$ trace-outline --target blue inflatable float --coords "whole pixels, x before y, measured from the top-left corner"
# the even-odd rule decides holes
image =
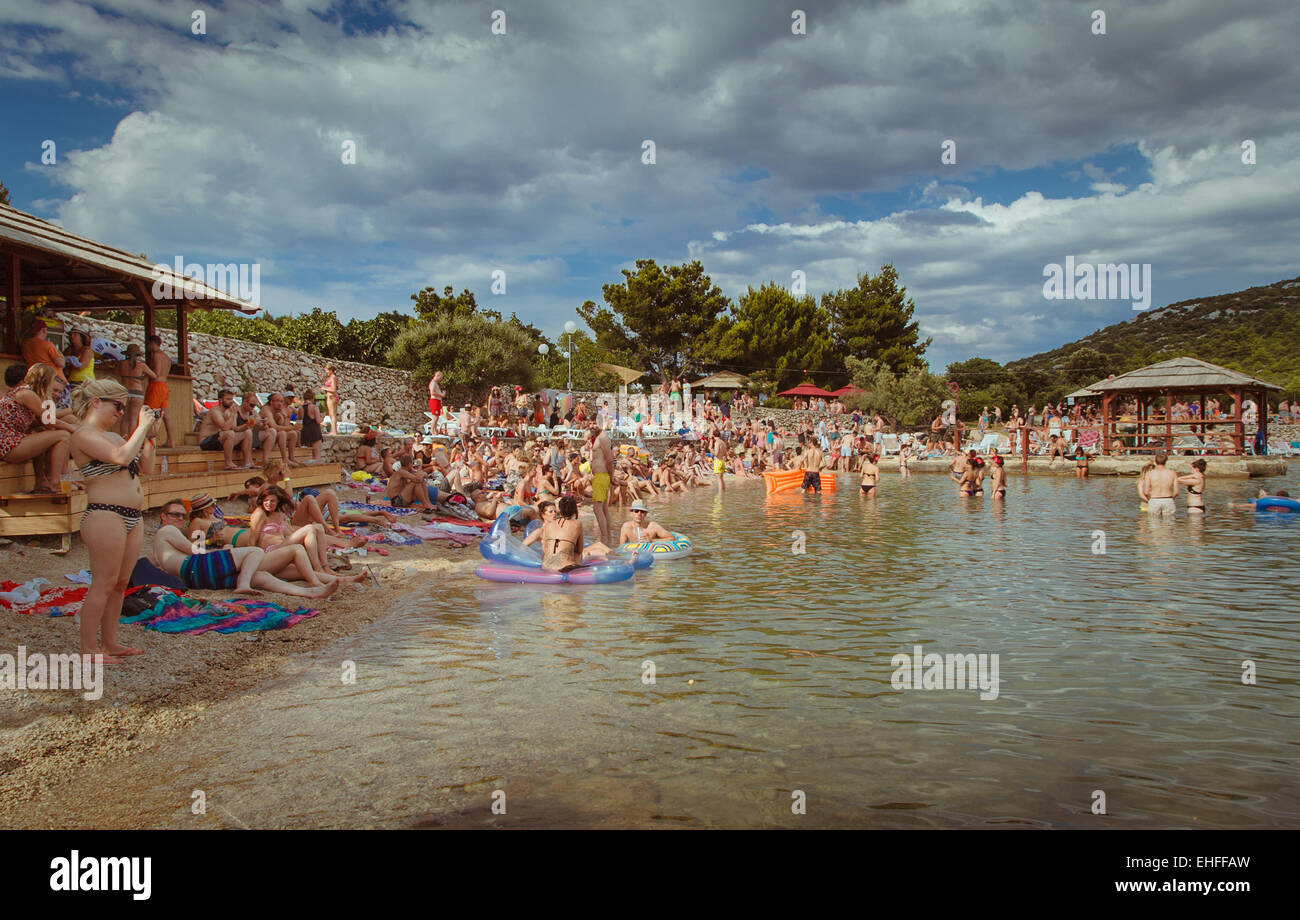
[[[511,519],[518,514],[518,510],[508,510],[501,514],[481,541],[479,549],[487,564],[476,567],[476,575],[486,580],[511,583],[571,584],[595,584],[616,582],[631,578],[634,570],[648,568],[654,561],[648,553],[619,558],[592,557],[579,567],[564,573],[542,569],[541,548],[535,545],[527,546],[511,533]],[[539,521],[534,521],[529,524],[528,533],[540,526]]]
[[[1271,511],[1300,512],[1300,501],[1288,497],[1266,496],[1256,500],[1254,504],[1257,511]]]

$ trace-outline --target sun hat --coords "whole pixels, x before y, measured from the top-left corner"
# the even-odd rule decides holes
[[[215,504],[214,499],[207,492],[194,495],[190,500],[189,507],[191,512],[201,510],[209,507]]]
[[[649,510],[643,500],[637,499],[630,505],[629,510],[633,512],[648,512]]]

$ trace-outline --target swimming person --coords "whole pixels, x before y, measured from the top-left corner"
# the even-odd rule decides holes
[[[1163,452],[1158,452],[1154,459],[1154,467],[1140,481],[1140,492],[1148,505],[1148,514],[1152,516],[1173,516],[1176,512],[1175,497],[1179,489],[1177,473],[1166,468],[1167,455]]]
[[[1140,499],[1140,510],[1144,511],[1148,510],[1146,496],[1144,490],[1146,477],[1149,472],[1155,468],[1154,462],[1148,460],[1140,470],[1136,486]]]
[[[614,464],[612,447],[608,438],[604,433],[599,423],[592,423],[590,433],[592,496],[594,514],[602,541],[612,540],[607,505],[609,499],[611,479]],[[561,517],[565,516],[561,508]]]
[[[868,452],[863,458],[860,467],[861,478],[860,483],[861,494],[868,496],[873,495],[878,483],[879,471],[877,464],[879,456]]]
[[[582,565],[581,561],[594,554],[609,555],[610,549],[599,541],[584,551],[583,542],[583,528],[577,517],[577,501],[570,496],[564,496],[558,501],[558,519],[544,523],[540,530],[543,553],[542,567],[550,571],[567,572]]]
[[[1203,497],[1205,488],[1205,471],[1208,463],[1202,458],[1198,458],[1191,463],[1192,473],[1178,478],[1176,483],[1187,486],[1187,509],[1189,513],[1198,513],[1203,514],[1206,510]]]
[[[657,540],[673,540],[673,535],[659,524],[649,520],[648,508],[642,500],[638,499],[631,504],[629,509],[633,518],[623,524],[619,536],[619,543],[641,543]]]
[[[959,486],[959,493],[966,478],[966,474],[968,467],[968,459],[966,455],[958,452],[951,461],[950,466],[950,476]],[[970,452],[974,456],[974,449]]]
[[[1005,499],[1006,494],[1004,460],[1000,455],[995,455],[990,459],[993,466],[991,477],[992,498],[996,499]]]
[[[800,488],[802,492],[811,488],[820,494],[821,490],[820,472],[823,462],[823,452],[817,441],[813,440],[806,450],[804,460],[805,475]],[[799,439],[801,444],[805,443],[806,439],[802,434]]]

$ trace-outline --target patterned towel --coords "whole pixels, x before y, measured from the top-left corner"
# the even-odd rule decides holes
[[[246,598],[240,598],[222,602],[211,602],[159,589],[156,604],[135,616],[123,616],[121,622],[142,624],[147,629],[168,633],[198,634],[214,630],[221,633],[264,631],[286,629],[305,619],[316,616],[320,611],[308,608],[288,609],[272,602]]]
[[[369,504],[352,501],[340,502],[340,509],[343,511],[386,511],[395,515],[414,514],[418,513],[418,509],[410,508],[397,508],[386,505]]]
[[[38,616],[73,616],[80,612],[88,588],[84,587],[57,587],[51,586],[42,588],[36,601],[29,604],[7,600],[0,598],[0,609],[6,609],[16,614]],[[22,585],[13,581],[2,581],[0,585],[0,593],[13,592]]]

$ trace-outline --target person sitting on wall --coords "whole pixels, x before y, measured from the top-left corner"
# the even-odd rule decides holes
[[[234,391],[224,387],[219,393],[218,403],[202,417],[198,433],[200,450],[209,451],[223,450],[226,470],[246,469],[252,466],[253,434],[252,429],[238,424],[238,415],[234,405]],[[237,444],[242,450],[244,463],[242,467],[235,464],[233,454]]]

